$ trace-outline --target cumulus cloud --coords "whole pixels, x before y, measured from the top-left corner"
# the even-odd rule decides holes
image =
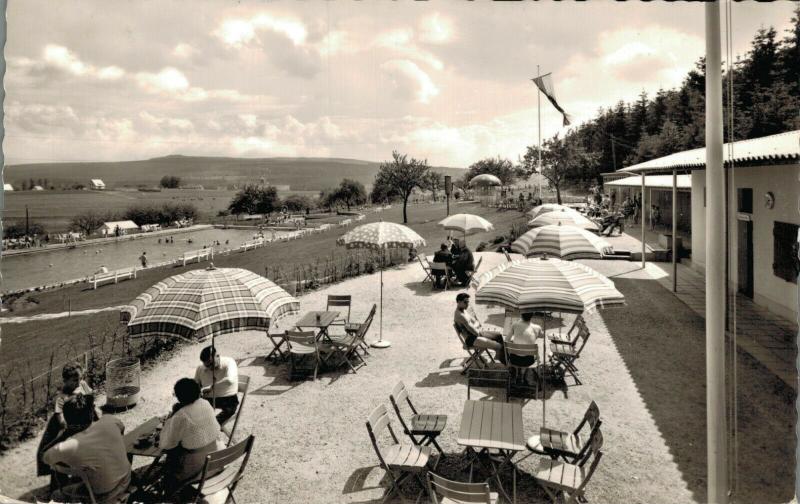
[[[258,41],[258,31],[270,31],[285,37],[297,47],[305,43],[308,33],[304,24],[296,19],[288,17],[278,17],[264,12],[249,19],[229,19],[224,21],[214,33],[220,39],[228,46],[238,48],[250,43]]]
[[[172,51],[172,55],[181,58],[185,59],[190,58],[198,53],[197,49],[189,44],[185,43],[179,43],[174,47]]]
[[[389,80],[390,85],[394,90],[397,95],[403,98],[412,98],[421,103],[428,104],[440,91],[428,74],[412,61],[400,59],[385,61],[380,67],[387,76]]]
[[[117,80],[125,75],[124,70],[116,66],[110,66],[98,68],[93,65],[85,63],[75,54],[66,47],[54,44],[47,44],[43,50],[42,63],[46,66],[57,69],[72,75],[80,77],[83,76],[92,77],[104,80]],[[18,63],[30,66],[33,62],[27,59]]]
[[[454,25],[453,21],[445,17],[439,13],[433,13],[421,19],[419,26],[419,37],[422,42],[433,44],[443,44],[449,42],[453,37],[454,29]]]
[[[385,31],[379,34],[374,40],[373,45],[377,47],[391,50],[397,56],[402,56],[404,59],[416,61],[427,65],[436,70],[442,70],[444,66],[441,60],[436,57],[433,53],[419,46],[415,42],[415,34],[413,30],[409,28],[402,28]]]

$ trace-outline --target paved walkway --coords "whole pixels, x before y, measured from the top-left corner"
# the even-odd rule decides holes
[[[798,325],[756,304],[749,298],[737,293],[735,307],[735,334],[737,345],[755,358],[796,392],[798,388],[798,377],[796,367],[797,350],[795,340],[798,333]],[[705,318],[705,280],[702,274],[683,264],[678,264],[678,277],[676,297],[682,301],[701,317]],[[653,276],[668,290],[672,291],[672,263],[662,263],[648,262],[648,268]],[[731,326],[727,334],[729,338],[735,337]],[[654,272],[653,267],[662,273]]]

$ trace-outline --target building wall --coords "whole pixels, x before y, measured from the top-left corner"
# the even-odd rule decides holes
[[[776,277],[772,269],[774,247],[773,228],[776,221],[800,224],[800,167],[792,165],[737,168],[729,179],[730,189],[728,194],[730,245],[729,251],[730,281],[738,288],[738,240],[737,201],[736,196],[738,188],[753,188],[753,211],[751,215],[753,226],[754,302],[791,320],[795,320],[798,300],[798,285]],[[701,268],[705,268],[705,211],[704,204],[705,171],[695,171],[692,175],[692,261]],[[764,195],[769,191],[775,195],[774,209],[767,209],[764,204]]]

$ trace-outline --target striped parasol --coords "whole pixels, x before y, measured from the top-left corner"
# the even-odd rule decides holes
[[[213,337],[227,333],[251,330],[267,330],[271,321],[275,321],[284,316],[299,312],[299,301],[275,283],[266,278],[244,269],[228,268],[212,268],[194,270],[167,278],[157,283],[138,296],[130,305],[122,309],[121,319],[127,323],[129,333],[132,337],[155,336],[174,336],[187,339]]]
[[[569,260],[582,258],[587,259],[599,259],[605,254],[613,254],[613,248],[609,243],[591,232],[574,226],[548,225],[531,229],[511,244],[511,250],[529,257],[538,254],[544,254]]]
[[[624,305],[624,297],[615,287],[612,281],[589,267],[578,263],[547,257],[526,259],[503,264],[474,278],[472,284],[476,289],[475,299],[477,303],[499,306],[522,312],[543,311],[552,311],[578,313],[600,307]]]
[[[526,214],[532,219],[542,214],[555,211],[576,212],[574,209],[563,205],[552,203],[548,203],[546,204],[538,205],[527,212]]]
[[[349,248],[364,248],[378,250],[384,250],[390,248],[414,248],[427,245],[425,240],[413,230],[404,225],[382,221],[359,226],[337,239],[337,244]]]
[[[363,248],[381,251],[380,288],[379,342],[372,343],[372,347],[383,348],[390,346],[390,342],[382,340],[383,279],[384,251],[389,248],[404,248],[409,249],[427,245],[425,240],[413,230],[401,224],[380,221],[359,226],[337,239],[337,244],[349,248]]]
[[[527,223],[529,228],[541,227],[542,226],[559,224],[564,225],[573,226],[592,231],[596,231],[599,229],[597,224],[575,211],[572,210],[568,211],[555,211],[543,213],[534,218]]]
[[[447,230],[461,231],[466,239],[466,235],[486,231],[490,231],[495,228],[492,223],[485,219],[477,215],[471,214],[455,214],[444,219],[437,224]]]

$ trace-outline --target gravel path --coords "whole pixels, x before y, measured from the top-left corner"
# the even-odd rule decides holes
[[[421,285],[422,273],[417,263],[385,271],[383,334],[393,344],[388,350],[375,349],[357,374],[325,372],[318,381],[287,381],[287,366],[265,364],[263,357],[270,347],[263,333],[228,334],[217,341],[222,353],[238,359],[241,373],[251,376],[251,388],[239,427],[241,436],[252,432],[257,439],[246,475],[237,492],[238,503],[295,502],[299,503],[380,502],[382,477],[364,425],[371,408],[388,401],[388,393],[398,380],[404,381],[420,411],[448,414],[448,425],[439,442],[450,456],[440,467],[446,475],[464,480],[456,438],[467,388],[457,360],[464,355],[451,327],[456,291],[432,293],[428,284]],[[704,342],[702,321],[634,263],[619,261],[584,261],[615,280],[629,301],[626,307],[585,315],[592,335],[579,363],[583,384],[549,392],[547,407],[547,425],[571,429],[579,420],[590,400],[596,400],[602,412],[605,455],[586,493],[591,502],[662,503],[704,502],[705,480]],[[792,499],[794,398],[778,381],[756,363],[742,355],[739,360],[740,502],[783,502]],[[169,410],[172,385],[180,376],[192,376],[201,346],[187,346],[143,376],[143,401],[134,409],[119,416],[129,429],[152,416]],[[47,484],[46,478],[35,478],[34,456],[36,441],[29,441],[0,458],[0,494],[28,498]],[[379,295],[377,274],[353,279],[301,297],[303,310],[323,308],[327,294],[352,294],[354,298],[353,320],[363,319]],[[523,474],[518,481],[519,502],[548,502],[529,476]],[[526,436],[535,433],[541,424],[541,401],[526,402],[523,413]],[[503,323],[499,310],[477,307],[477,313],[495,324]],[[482,270],[504,261],[501,254],[483,254]],[[534,455],[519,465],[523,472],[532,473],[537,460]],[[378,317],[367,339],[378,338]],[[284,320],[279,329],[288,328],[293,320]],[[392,412],[394,427],[400,428]]]

